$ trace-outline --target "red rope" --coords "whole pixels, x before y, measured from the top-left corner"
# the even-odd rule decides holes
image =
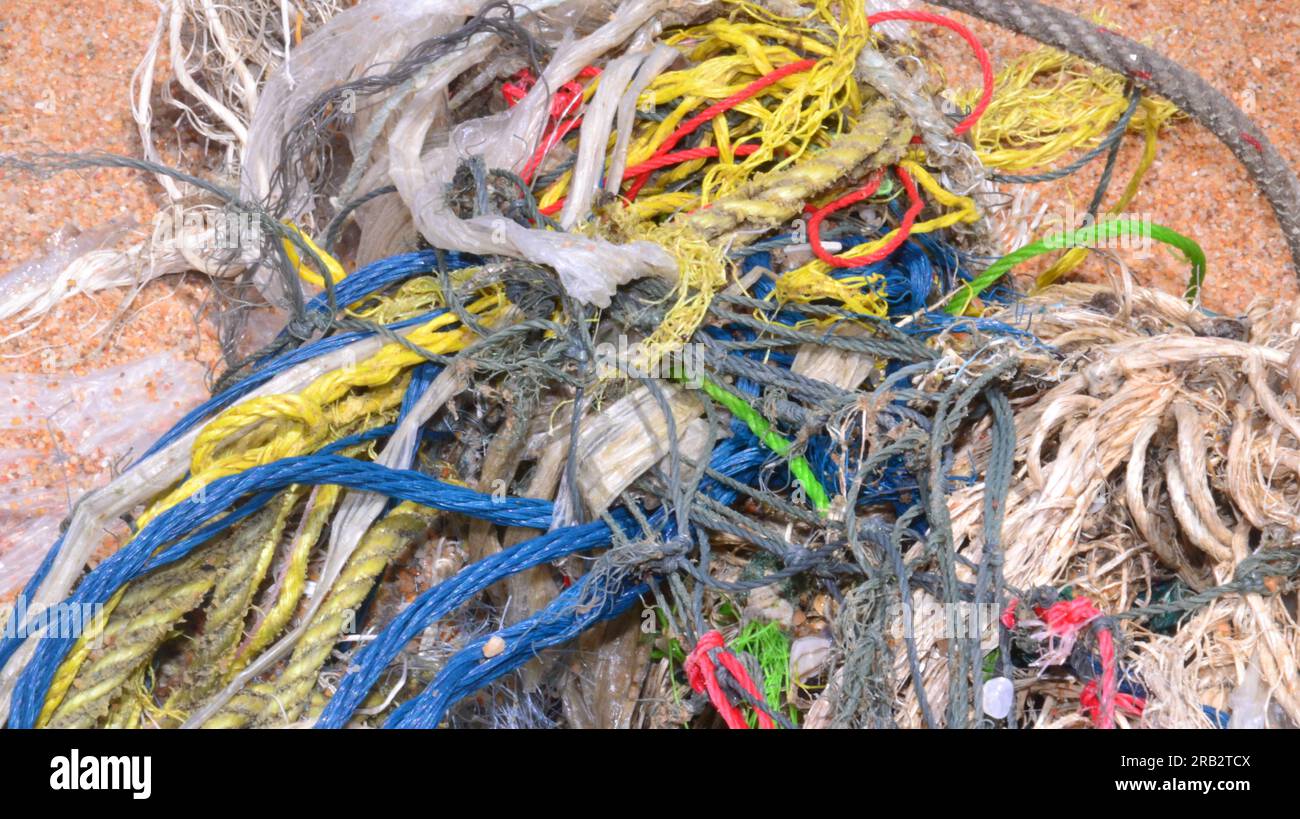
[[[714,146],[703,146],[654,156],[626,170],[624,174],[624,179],[635,176],[639,176],[665,167],[693,160],[716,157],[720,155],[720,149]],[[747,156],[759,150],[760,146],[754,143],[745,143],[734,147],[733,152],[735,156]]]
[[[907,193],[910,204],[896,233],[885,245],[873,252],[855,257],[841,257],[833,255],[822,246],[820,238],[820,224],[827,216],[837,211],[850,206],[872,195],[880,185],[881,175],[878,171],[862,188],[831,202],[814,212],[808,222],[808,239],[813,253],[823,262],[837,268],[850,268],[868,265],[886,258],[906,241],[915,222],[924,207],[924,203],[912,178],[903,168],[897,167],[895,172]]]
[[[718,147],[706,146],[674,152],[651,158],[624,171],[623,179],[689,161],[720,156]],[[757,152],[759,145],[747,143],[734,147],[734,156],[744,156]],[[562,198],[538,211],[544,215],[553,215],[562,209],[565,199]]]
[[[1077,634],[1085,626],[1103,615],[1090,599],[1081,596],[1068,600],[1061,600],[1046,608],[1038,611],[1049,631],[1054,635],[1068,635]]]
[[[560,122],[549,134],[545,136],[538,148],[526,164],[520,175],[525,183],[530,183],[534,173],[551,149],[573,129],[581,123],[581,116],[576,116],[570,119]]]
[[[1147,702],[1143,698],[1118,692],[1118,672],[1113,634],[1109,628],[1102,628],[1098,634],[1098,648],[1101,660],[1102,670],[1099,683],[1097,679],[1089,681],[1080,694],[1080,712],[1086,716],[1091,716],[1095,727],[1102,729],[1111,729],[1115,727],[1115,713],[1117,709],[1136,717],[1141,717]]]
[[[682,124],[660,145],[653,151],[652,158],[667,155],[680,140],[694,131],[702,124],[755,96],[764,89],[792,74],[811,69],[818,62],[812,58],[790,63],[765,75],[746,86],[736,93],[708,107]],[[649,181],[649,171],[639,175],[627,193],[628,201],[634,200],[642,187]]]
[[[1092,680],[1085,687],[1080,695],[1080,713],[1093,719],[1094,726],[1098,728],[1114,728],[1113,722],[1108,725],[1102,724],[1100,712],[1097,680]],[[1117,693],[1113,707],[1131,716],[1140,718],[1144,712],[1147,700],[1129,694]]]
[[[711,652],[716,651],[717,660],[747,693],[760,700],[762,696],[739,659],[725,649],[725,642],[719,631],[713,630],[704,634],[683,664],[693,691],[706,694],[730,729],[745,729],[749,727],[741,710],[729,701],[718,680]],[[775,727],[769,716],[759,710],[758,719],[760,728],[771,729]]]
[[[577,80],[570,80],[550,100],[550,117],[557,122],[543,137],[538,147],[526,164],[520,176],[526,183],[530,182],[533,175],[551,149],[577,126],[581,124],[582,118],[580,114],[567,120],[562,119],[576,105],[581,107],[584,88]],[[508,105],[512,107],[525,97],[536,81],[527,67],[516,74],[517,83],[503,83],[502,92]],[[600,75],[601,69],[588,65],[579,72],[579,77],[589,79]]]
[[[980,66],[983,86],[980,98],[971,113],[954,128],[954,134],[960,135],[970,129],[983,114],[991,102],[994,86],[994,75],[991,58],[980,42],[971,31],[951,18],[927,12],[898,10],[878,13],[868,16],[868,24],[873,27],[880,23],[899,20],[934,24],[947,28],[960,36],[970,45]]]
[[[1113,635],[1109,628],[1102,627],[1097,635],[1102,668],[1099,701],[1095,721],[1098,727],[1108,729],[1114,727],[1114,718],[1118,688],[1118,673]]]
[[[1001,622],[1004,627],[1008,629],[1015,629],[1017,622],[1017,609],[1019,605],[1019,598],[1012,597],[1001,615]]]

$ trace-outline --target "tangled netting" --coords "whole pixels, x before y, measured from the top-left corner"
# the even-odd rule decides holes
[[[186,122],[239,160],[222,178],[164,168],[155,156],[43,155],[4,158],[5,167],[39,174],[106,163],[156,173],[176,201],[246,215],[254,241],[187,252],[195,267],[236,282],[223,328],[230,366],[212,394],[107,486],[83,497],[8,616],[0,646],[0,710],[12,727],[513,726],[946,727],[1300,724],[1295,602],[1300,573],[1300,315],[1265,305],[1229,318],[1199,308],[1207,254],[1175,227],[1124,218],[1168,128],[1221,102],[1178,97],[1172,64],[1145,57],[1139,71],[1042,48],[999,70],[962,23],[899,3],[530,0],[466,7],[447,0],[369,0],[343,11],[321,2],[293,21],[255,2],[243,12],[191,0],[164,9],[153,51],[168,32]],[[1066,178],[1095,160],[1105,163],[1084,221],[1038,236],[1009,224],[1013,189]],[[1181,297],[1136,287],[1128,268],[1158,243],[1181,255],[1191,273]],[[980,66],[978,89],[945,89],[929,44],[955,34]],[[284,330],[257,351],[240,350],[242,315],[280,309]],[[1060,283],[1092,253],[1102,256],[1108,285]],[[1141,144],[1135,172],[1117,197],[1110,182],[1130,136]],[[1284,218],[1295,204],[1264,148],[1266,187]],[[999,3],[949,3],[996,20]]]

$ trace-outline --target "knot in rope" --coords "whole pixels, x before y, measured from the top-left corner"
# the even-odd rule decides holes
[[[684,666],[692,689],[697,693],[706,693],[728,727],[734,729],[745,729],[749,727],[740,709],[729,701],[718,678],[716,666],[720,664],[743,690],[759,701],[762,697],[755,684],[741,661],[733,654],[725,649],[725,642],[720,632],[712,630],[701,636],[695,647],[685,660]],[[758,714],[759,728],[770,729],[775,727],[771,718],[760,710]]]
[[[333,318],[327,313],[323,312],[309,311],[295,317],[287,323],[285,330],[288,335],[300,341],[306,341],[310,339],[318,332],[322,332],[331,328],[334,323]]]

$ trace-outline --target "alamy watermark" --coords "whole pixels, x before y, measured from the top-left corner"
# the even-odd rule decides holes
[[[50,760],[49,789],[57,791],[71,790],[128,791],[136,801],[149,799],[152,792],[152,756],[102,756],[80,753],[79,749],[73,748],[65,755],[57,755]]]
[[[699,388],[704,375],[704,344],[689,342],[678,349],[665,351],[657,357],[652,356],[648,347],[642,342],[632,342],[624,335],[620,334],[615,342],[605,342],[596,346],[596,365],[598,378],[654,379],[677,380],[692,388]]]
[[[19,595],[0,631],[0,637],[23,639],[31,637],[54,639],[78,639],[84,634],[94,635],[97,641],[102,635],[106,615],[103,604],[86,604],[63,601],[33,613],[29,611],[26,595]]]
[[[943,639],[960,639],[981,640],[995,632],[1000,614],[998,607],[993,604],[975,604],[970,602],[944,603],[926,598],[919,605],[893,603],[887,608],[886,615],[893,637],[897,639],[911,639],[919,633],[932,634]]]
[[[172,211],[163,210],[154,218],[154,235],[158,238],[167,238],[177,248],[193,251],[208,251],[254,249],[261,246],[263,238],[261,221],[256,213],[232,208],[216,209],[186,210],[178,219]]]
[[[1078,247],[1096,249],[1123,250],[1138,258],[1149,257],[1153,245],[1152,232],[1153,221],[1150,213],[1133,213],[1107,214],[1097,217],[1088,212],[1079,212],[1070,204],[1061,211],[1048,213],[1043,216],[1040,228],[1042,234],[1046,235],[1045,243],[1052,249],[1068,249]]]

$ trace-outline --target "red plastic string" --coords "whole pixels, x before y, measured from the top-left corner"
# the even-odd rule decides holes
[[[537,149],[524,167],[520,177],[527,183],[531,182],[532,177],[551,149],[581,123],[583,117],[579,114],[565,121],[564,116],[576,106],[581,106],[584,87],[576,79],[562,85],[550,101],[550,118],[556,122],[543,136]],[[515,75],[516,83],[503,83],[502,92],[509,107],[515,105],[526,95],[536,82],[529,70],[524,67]],[[580,71],[578,77],[589,79],[600,75],[601,69],[589,65]]]
[[[1012,597],[1001,615],[1001,622],[1004,627],[1008,629],[1012,629],[1016,627],[1017,619],[1016,610],[1019,604],[1019,598]]]
[[[745,729],[749,727],[741,710],[728,700],[719,683],[711,652],[717,651],[717,660],[747,693],[760,700],[762,696],[739,659],[724,649],[725,642],[719,631],[713,630],[702,635],[695,647],[685,660],[684,667],[693,690],[698,693],[707,693],[711,701],[730,729]],[[758,719],[760,728],[771,729],[775,727],[769,716],[759,710]]]
[[[906,191],[910,204],[896,233],[885,245],[870,253],[855,257],[841,257],[831,254],[822,247],[820,237],[820,224],[827,216],[837,211],[850,206],[870,196],[878,189],[881,180],[879,171],[860,189],[830,203],[815,211],[808,221],[808,234],[810,247],[817,258],[829,265],[839,268],[852,268],[868,265],[886,258],[906,241],[915,222],[925,205],[910,174],[900,167],[896,167],[895,172]]]
[[[531,183],[533,175],[551,149],[571,131],[581,123],[582,116],[578,116],[565,120],[558,124],[546,135],[532,157],[528,161],[520,175],[525,183]]]
[[[1105,723],[1097,679],[1087,683],[1080,695],[1080,713],[1092,719],[1096,728],[1114,728],[1114,712],[1118,710],[1135,717],[1142,717],[1147,701],[1139,696],[1116,692],[1110,712],[1109,724]]]
[[[736,93],[708,107],[682,124],[660,145],[653,151],[652,158],[667,155],[680,140],[694,131],[702,124],[746,101],[768,87],[792,74],[811,69],[818,62],[812,58],[790,63],[767,74],[751,83]],[[642,187],[648,182],[649,172],[638,175],[627,193],[628,201],[634,200]]]
[[[536,79],[528,67],[519,70],[514,76],[514,82],[503,83],[502,90],[503,97],[508,106],[512,107],[523,99],[536,83]],[[581,94],[584,88],[574,79],[563,85],[551,103],[551,116],[560,116],[568,106],[568,100],[575,93]],[[577,78],[586,79],[597,77],[603,70],[595,66],[588,66],[580,70]]]
[[[868,24],[873,27],[880,23],[892,21],[906,21],[928,23],[944,27],[956,33],[970,45],[980,66],[982,81],[982,90],[980,98],[971,113],[954,128],[954,134],[960,135],[970,129],[984,113],[991,102],[994,86],[994,74],[991,58],[980,42],[970,30],[953,19],[929,12],[897,10],[868,15]]]
[[[1071,600],[1061,600],[1049,607],[1038,611],[1051,634],[1058,636],[1065,636],[1079,631],[1102,614],[1087,597],[1078,597]]]
[[[1099,701],[1095,721],[1098,727],[1106,729],[1113,728],[1118,688],[1118,673],[1113,635],[1109,628],[1101,628],[1097,634],[1098,646],[1102,668]]]
[[[720,150],[715,146],[704,146],[654,156],[626,170],[623,179],[648,173],[666,167],[698,159],[711,158],[720,156]],[[745,143],[734,147],[733,152],[734,156],[747,156],[759,150],[760,145],[752,143]]]
[[[708,146],[679,151],[651,158],[625,171],[623,178],[625,180],[635,175],[698,159],[717,157],[720,153],[718,147]],[[746,143],[735,147],[733,155],[742,156],[751,154],[758,150],[759,145]],[[553,215],[562,209],[566,198],[562,198],[538,211],[544,215]]]
[[[1136,717],[1142,716],[1147,701],[1141,697],[1120,692],[1114,634],[1109,626],[1098,629],[1097,639],[1101,668],[1099,677],[1088,682],[1080,693],[1080,713],[1092,719],[1094,726],[1103,729],[1115,728],[1115,714],[1117,710]],[[1035,607],[1035,613],[1042,618],[1050,634],[1065,638],[1075,634],[1103,615],[1089,599],[1081,597],[1070,600],[1061,600],[1049,607]],[[1014,597],[1001,615],[1003,626],[1011,629],[1016,623],[1015,610],[1019,603]]]

